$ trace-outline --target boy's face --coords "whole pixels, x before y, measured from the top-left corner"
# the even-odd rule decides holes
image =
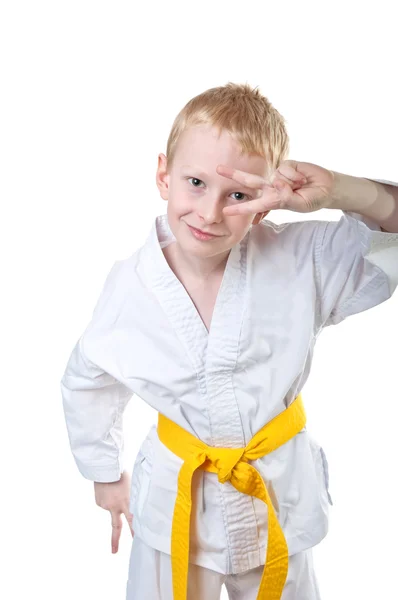
[[[171,230],[183,251],[198,257],[208,258],[226,252],[243,239],[255,219],[254,215],[223,216],[223,207],[254,199],[253,190],[240,186],[233,181],[220,175],[216,171],[217,165],[221,164],[265,177],[267,172],[267,164],[264,158],[257,155],[241,154],[240,148],[227,131],[223,130],[218,140],[218,130],[210,126],[201,125],[190,128],[184,131],[179,140],[171,169],[167,171],[167,160],[164,154],[159,155],[158,167],[156,180],[162,198],[168,201],[168,219]],[[211,237],[199,234],[198,230],[212,235]]]

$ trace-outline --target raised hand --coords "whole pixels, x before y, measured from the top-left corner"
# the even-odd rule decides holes
[[[279,167],[272,175],[269,181],[259,176],[239,170],[233,169],[225,165],[218,165],[217,170],[218,174],[231,179],[244,186],[254,189],[255,199],[232,206],[225,207],[223,211],[225,215],[252,214],[266,213],[271,210],[282,209],[305,213],[328,207],[332,201],[331,195],[334,181],[334,176],[333,172],[319,166],[309,163],[288,160],[281,163]]]

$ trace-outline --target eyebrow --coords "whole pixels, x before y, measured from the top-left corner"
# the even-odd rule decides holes
[[[184,165],[180,168],[185,169],[195,171],[197,175],[204,178],[208,176],[207,174],[202,171],[197,167],[190,165]]]

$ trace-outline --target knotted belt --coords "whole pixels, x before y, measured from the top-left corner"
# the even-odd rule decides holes
[[[268,506],[268,540],[266,560],[256,600],[280,600],[288,572],[288,547],[266,487],[260,473],[247,461],[253,461],[272,452],[294,437],[306,425],[306,415],[300,394],[290,406],[257,432],[245,448],[220,448],[207,445],[172,421],[160,414],[158,420],[158,437],[165,446],[184,461],[178,476],[178,491],[173,515],[171,545],[173,592],[174,600],[186,600],[189,558],[190,521],[192,501],[191,496],[191,486],[193,474],[198,468],[218,474],[220,484],[228,481],[239,491],[262,500]]]

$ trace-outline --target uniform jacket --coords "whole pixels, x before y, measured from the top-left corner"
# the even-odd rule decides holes
[[[388,300],[398,284],[398,234],[381,232],[378,226],[358,215],[344,211],[339,221],[309,220],[278,225],[266,220],[251,229],[243,240],[231,250],[217,299],[209,333],[186,291],[167,264],[161,248],[174,240],[165,215],[157,217],[146,243],[131,256],[114,264],[105,282],[91,320],[74,347],[61,382],[64,411],[72,453],[82,476],[98,483],[117,481],[125,467],[123,460],[123,412],[133,393],[207,444],[222,447],[243,447],[260,428],[287,407],[303,389],[310,372],[316,340],[323,329]],[[190,561],[222,573],[238,573],[264,564],[267,538],[267,508],[262,502],[238,492],[230,483],[220,484],[216,474],[200,471],[194,477]],[[327,534],[329,501],[327,461],[322,449],[305,428],[281,448],[254,463],[266,482],[286,538],[290,555],[313,546]],[[171,526],[181,460],[160,443],[154,426],[143,442],[133,468],[130,506],[135,534],[151,547],[170,554]]]

